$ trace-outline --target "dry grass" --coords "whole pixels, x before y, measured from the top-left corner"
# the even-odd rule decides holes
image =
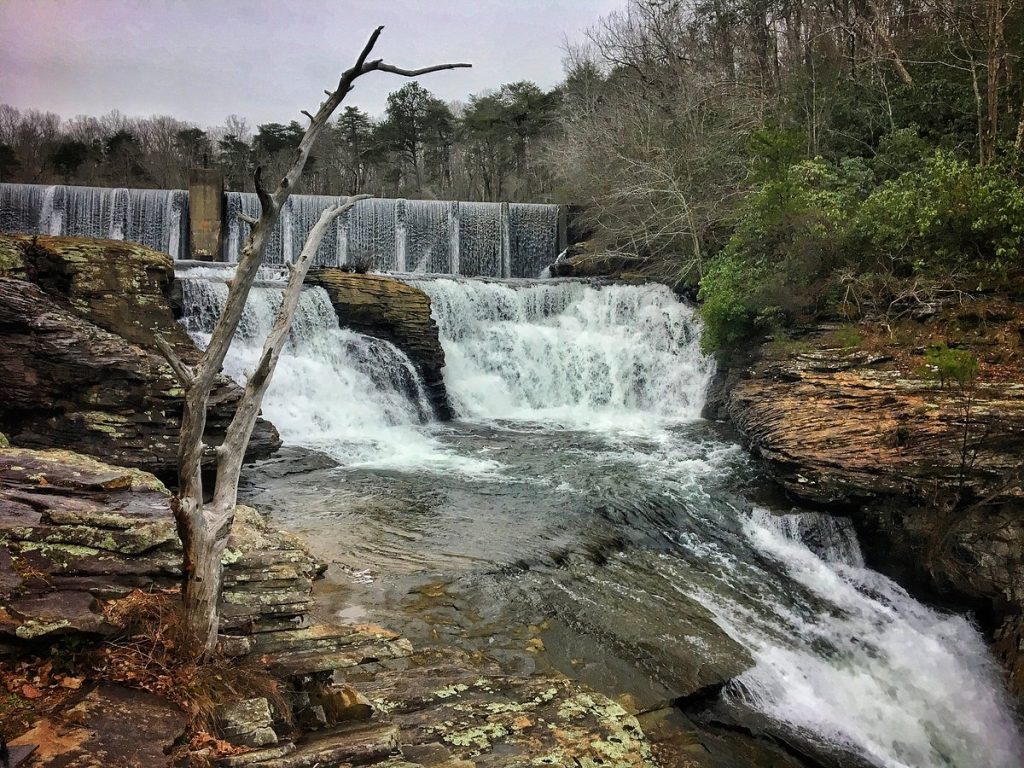
[[[144,592],[136,590],[124,598],[107,604],[104,612],[110,623],[120,628],[119,633],[100,648],[94,666],[95,677],[120,682],[149,691],[177,704],[190,718],[193,730],[199,738],[214,727],[214,712],[217,704],[249,698],[266,698],[281,718],[290,719],[290,709],[283,695],[281,682],[253,660],[215,656],[199,660],[189,651],[179,591],[175,590]]]

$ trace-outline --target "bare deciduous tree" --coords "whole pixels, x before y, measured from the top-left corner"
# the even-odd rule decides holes
[[[268,237],[279,220],[281,210],[302,174],[311,150],[358,77],[378,70],[410,78],[436,71],[471,66],[467,64],[441,64],[418,69],[402,69],[369,56],[383,28],[375,29],[353,66],[343,73],[335,90],[328,91],[316,114],[304,113],[311,121],[296,151],[294,161],[272,194],[264,186],[260,169],[255,172],[255,184],[261,205],[261,217],[250,221],[252,229],[243,249],[223,308],[208,345],[194,371],[181,361],[164,339],[157,342],[185,391],[178,455],[178,490],[171,501],[184,551],[184,597],[186,621],[199,653],[208,654],[216,645],[219,625],[223,570],[221,560],[233,520],[242,461],[264,396],[285,343],[306,274],[328,225],[339,215],[365,196],[350,197],[327,209],[313,229],[291,271],[282,303],[254,372],[249,377],[222,444],[216,447],[216,479],[211,501],[205,499],[200,463],[208,447],[204,442],[208,398],[226,356],[260,266]]]

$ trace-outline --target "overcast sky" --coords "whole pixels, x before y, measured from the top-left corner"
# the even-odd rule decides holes
[[[169,114],[205,127],[219,125],[233,112],[255,123],[301,119],[300,109],[316,110],[324,88],[333,87],[341,71],[351,63],[375,25],[386,25],[374,54],[400,66],[415,67],[450,61],[469,61],[474,68],[426,75],[421,84],[446,100],[464,100],[468,95],[515,80],[532,80],[547,88],[560,81],[564,39],[575,40],[600,17],[624,4],[624,0],[244,0],[0,0],[0,103],[53,111],[67,118],[78,114],[101,115],[115,108],[129,115]],[[387,94],[405,81],[392,75],[373,73],[360,80],[347,101],[377,115],[382,114]]]

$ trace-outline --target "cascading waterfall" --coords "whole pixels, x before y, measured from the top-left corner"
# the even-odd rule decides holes
[[[359,265],[381,271],[503,277],[535,278],[557,255],[559,206],[546,204],[469,202],[372,198],[362,201],[335,221],[319,247],[314,263],[320,266]],[[181,259],[188,259],[188,191],[179,190],[116,189],[54,185],[0,184],[0,232],[84,236],[137,242]],[[294,261],[319,216],[340,198],[321,195],[291,195],[283,207],[279,223],[267,238],[264,264],[280,264]],[[226,192],[222,258],[236,263],[250,228],[239,216],[259,217],[260,205],[255,193]]]
[[[1002,691],[999,674],[978,632],[965,618],[925,607],[886,577],[865,567],[848,521],[810,513],[777,516],[758,508],[741,520],[742,535],[757,554],[756,559],[707,537],[691,537],[682,544],[689,554],[714,565],[714,588],[702,587],[680,577],[677,587],[714,612],[720,625],[752,654],[756,665],[727,686],[727,700],[737,708],[749,707],[774,721],[777,732],[807,739],[829,749],[838,746],[875,765],[891,768],[935,768],[981,766],[1011,768],[1018,765],[1024,748]]]
[[[430,418],[431,409],[421,380],[409,359],[391,343],[339,328],[336,313],[324,289],[310,288],[303,291],[293,322],[290,341],[281,358],[263,405],[264,414],[276,425],[286,443],[321,450],[344,464],[390,465],[416,462],[429,447],[429,440],[412,429]],[[262,344],[271,327],[281,300],[282,287],[261,286],[253,288],[224,366],[226,373],[241,384],[258,360]],[[222,279],[211,279],[207,270],[188,270],[181,279],[185,311],[182,322],[199,346],[204,348],[227,295],[227,286]]]
[[[661,643],[672,645],[673,605],[701,604],[755,664],[726,686],[720,714],[795,743],[817,745],[826,753],[844,752],[881,768],[1017,768],[1022,747],[996,671],[981,637],[965,618],[925,607],[885,577],[866,568],[850,521],[820,513],[743,511],[721,496],[712,479],[748,471],[735,445],[710,433],[697,419],[713,364],[699,350],[700,326],[692,310],[661,286],[596,286],[575,281],[511,282],[409,278],[429,294],[447,358],[445,381],[462,421],[443,427],[431,424],[422,386],[407,358],[389,344],[338,328],[328,297],[321,289],[307,289],[263,409],[288,443],[322,450],[348,468],[365,493],[396,499],[376,522],[373,502],[361,508],[360,526],[344,528],[345,547],[367,527],[360,563],[393,561],[398,569],[480,568],[469,580],[530,578],[522,587],[551,615],[597,603],[596,616],[662,628]],[[633,543],[591,570],[503,568],[505,563],[555,545],[585,551],[596,528]],[[254,288],[225,368],[242,381],[280,301],[280,287]],[[217,270],[192,269],[183,280],[187,328],[202,345],[227,294]],[[519,599],[507,581],[476,604],[492,606],[496,594],[513,594],[510,624],[517,627]],[[296,479],[301,520],[317,490]],[[328,515],[323,537],[340,527]],[[544,589],[563,602],[545,603]],[[487,627],[502,626],[493,612]]]
[[[597,426],[670,417],[687,420],[698,418],[713,364],[699,349],[699,323],[692,308],[679,302],[666,287],[658,285],[597,287],[579,282],[538,282],[519,284],[439,279],[412,281],[430,295],[446,358],[446,381],[457,412],[464,417],[514,419]]]
[[[0,184],[0,232],[30,233],[101,238],[135,242],[179,258],[187,257],[188,193],[183,190],[160,190],[12,184]]]

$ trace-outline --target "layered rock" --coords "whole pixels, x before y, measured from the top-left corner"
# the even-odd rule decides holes
[[[140,246],[120,242],[67,238],[0,236],[0,362],[9,385],[0,391],[0,429],[16,446],[66,448],[168,476],[175,472],[177,434],[180,423],[182,391],[154,344],[157,334],[167,340],[185,362],[194,363],[200,354],[173,316],[167,299],[174,280],[170,257]],[[242,390],[226,377],[220,377],[211,395],[206,441],[213,446],[220,442]],[[266,457],[281,445],[274,426],[260,419],[246,455],[249,460]]]
[[[221,758],[220,765],[292,768],[314,765],[370,764],[439,766],[472,765],[573,764],[643,766],[651,764],[651,746],[635,718],[608,699],[559,676],[508,677],[456,650],[416,653],[406,639],[375,625],[341,626],[315,623],[310,616],[313,581],[323,570],[292,535],[271,529],[253,510],[239,506],[226,551],[221,644],[226,653],[248,657],[271,670],[284,682],[282,691],[295,721],[264,698],[219,703],[214,715],[221,737],[253,750]],[[4,546],[0,570],[0,641],[34,647],[63,635],[97,636],[112,630],[105,607],[131,590],[167,587],[178,578],[179,547],[174,536],[167,491],[153,475],[106,464],[71,452],[4,449],[0,451],[0,533]],[[38,745],[38,764],[133,766],[137,754],[149,765],[169,765],[171,742],[180,742],[185,720],[174,706],[152,695],[108,683],[87,681],[82,690],[12,741],[16,745]],[[131,750],[125,719],[145,723],[148,744],[138,753]]]
[[[431,315],[430,299],[422,290],[386,276],[352,273],[333,268],[326,268],[311,271],[306,283],[323,287],[327,292],[337,312],[340,324],[362,333],[389,341],[403,351],[414,364],[423,380],[437,418],[446,420],[452,417],[443,379],[444,353],[438,338],[438,329]]]
[[[982,310],[968,307],[924,324],[913,324],[899,330],[897,343],[885,332],[844,346],[837,343],[837,328],[825,326],[814,329],[797,340],[767,344],[751,358],[723,366],[709,401],[708,415],[730,419],[754,454],[764,458],[773,476],[794,499],[852,515],[870,564],[923,594],[976,609],[983,624],[1001,640],[998,646],[1018,694],[1024,693],[1024,649],[1020,618],[1024,608],[1024,495],[1021,483],[1021,458],[1024,454],[1024,384],[1020,379],[1022,308],[1010,304],[984,308],[990,320],[984,329],[964,334],[963,315],[973,316]],[[925,347],[955,332],[980,360],[978,380],[965,389],[942,385],[925,372]]]
[[[115,630],[101,609],[103,601],[120,598],[135,589],[148,590],[175,587],[180,581],[181,552],[167,490],[152,474],[116,466],[65,450],[0,449],[0,585],[0,639],[9,643],[32,642],[68,634],[103,635]],[[254,510],[239,506],[225,552],[225,586],[222,599],[222,630],[226,637],[285,628],[291,630],[306,623],[313,582],[324,569],[293,535],[271,530]]]

